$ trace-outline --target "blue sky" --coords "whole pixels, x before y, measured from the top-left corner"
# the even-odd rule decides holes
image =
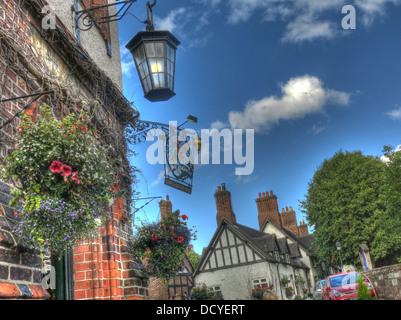
[[[138,154],[132,161],[143,171],[138,187],[142,197],[170,196],[174,208],[189,216],[189,226],[195,225],[198,232],[198,240],[194,242],[195,251],[201,253],[203,247],[207,246],[216,228],[216,209],[214,195],[218,185],[225,183],[232,196],[233,207],[238,223],[258,229],[256,201],[258,193],[272,190],[278,197],[279,208],[292,206],[296,210],[298,222],[306,219],[299,210],[299,200],[303,199],[315,171],[324,159],[330,158],[340,149],[348,151],[360,150],[367,155],[382,156],[383,145],[399,146],[401,139],[401,19],[401,0],[196,0],[159,0],[154,9],[156,29],[170,30],[181,42],[177,55],[176,78],[176,96],[167,102],[152,103],[144,99],[132,56],[123,48],[133,36],[145,27],[129,15],[119,22],[125,97],[134,102],[143,120],[167,123],[171,121],[184,122],[188,114],[199,117],[199,123],[187,126],[198,131],[211,128],[255,129],[255,165],[253,174],[248,176],[235,176],[236,165],[202,165],[196,167],[192,196],[164,185],[161,173],[163,165],[149,165],[146,160],[146,150],[152,144],[146,142],[134,147]],[[341,11],[344,5],[353,5],[356,10],[356,30],[344,30],[341,23],[344,16]],[[154,221],[160,218],[158,201],[153,201],[135,214],[138,218]],[[145,1],[139,0],[130,10],[142,20],[146,18]],[[139,201],[136,206],[141,207],[147,201]]]

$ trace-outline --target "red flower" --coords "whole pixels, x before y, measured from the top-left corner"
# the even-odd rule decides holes
[[[72,175],[72,169],[71,167],[67,165],[63,165],[63,171],[61,172],[61,176],[67,177]]]
[[[180,217],[184,220],[187,220],[188,218],[185,214]]]
[[[18,130],[19,131],[23,129],[22,127],[19,127]]]
[[[193,250],[193,246],[192,243],[189,247],[189,251],[192,251]]]
[[[177,238],[177,242],[180,243],[182,243],[184,240],[185,239],[181,236]]]
[[[80,180],[76,177],[78,172],[73,172],[72,175],[72,180],[77,181],[78,184],[80,184]]]
[[[14,216],[17,216],[18,214],[15,210],[14,212]]]
[[[61,173],[63,171],[64,165],[64,164],[58,161],[53,161],[49,169],[54,173],[54,172]]]

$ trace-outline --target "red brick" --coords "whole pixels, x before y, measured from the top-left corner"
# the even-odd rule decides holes
[[[48,299],[50,298],[50,294],[45,290],[44,289],[42,286],[38,285],[29,285],[29,287],[33,295],[32,298],[35,299]]]
[[[16,298],[20,296],[20,293],[16,285],[12,283],[1,283],[0,281],[0,298]]]
[[[82,290],[91,289],[92,287],[92,281],[88,280],[84,280],[86,281],[76,281],[74,284],[75,291],[76,290]]]

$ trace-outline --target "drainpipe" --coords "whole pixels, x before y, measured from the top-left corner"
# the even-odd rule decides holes
[[[279,281],[278,280],[280,291],[281,300],[283,300],[283,296],[282,291],[281,284],[280,280],[281,278],[279,270],[279,263],[276,264],[277,268],[277,272]]]

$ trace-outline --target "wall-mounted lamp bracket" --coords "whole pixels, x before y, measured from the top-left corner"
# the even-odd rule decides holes
[[[40,92],[32,94],[17,97],[0,100],[0,104],[7,102],[24,99],[33,97],[33,99],[28,103],[18,112],[12,117],[3,123],[4,124],[0,127],[0,131],[7,125],[11,123],[14,119],[18,117],[36,101],[44,95],[51,94],[53,94],[53,99],[51,100],[52,104],[52,108],[53,107],[57,99],[57,92],[53,90],[49,90],[49,91]]]
[[[92,28],[95,22],[99,24],[108,23],[121,20],[128,12],[133,3],[138,0],[127,0],[125,1],[116,1],[115,3],[93,7],[78,11],[73,5],[71,8],[76,15],[77,28],[82,31],[86,31]],[[119,6],[117,5],[122,5],[115,14],[95,18],[93,14],[96,10],[100,10],[114,6]],[[82,20],[82,25],[78,23]]]

